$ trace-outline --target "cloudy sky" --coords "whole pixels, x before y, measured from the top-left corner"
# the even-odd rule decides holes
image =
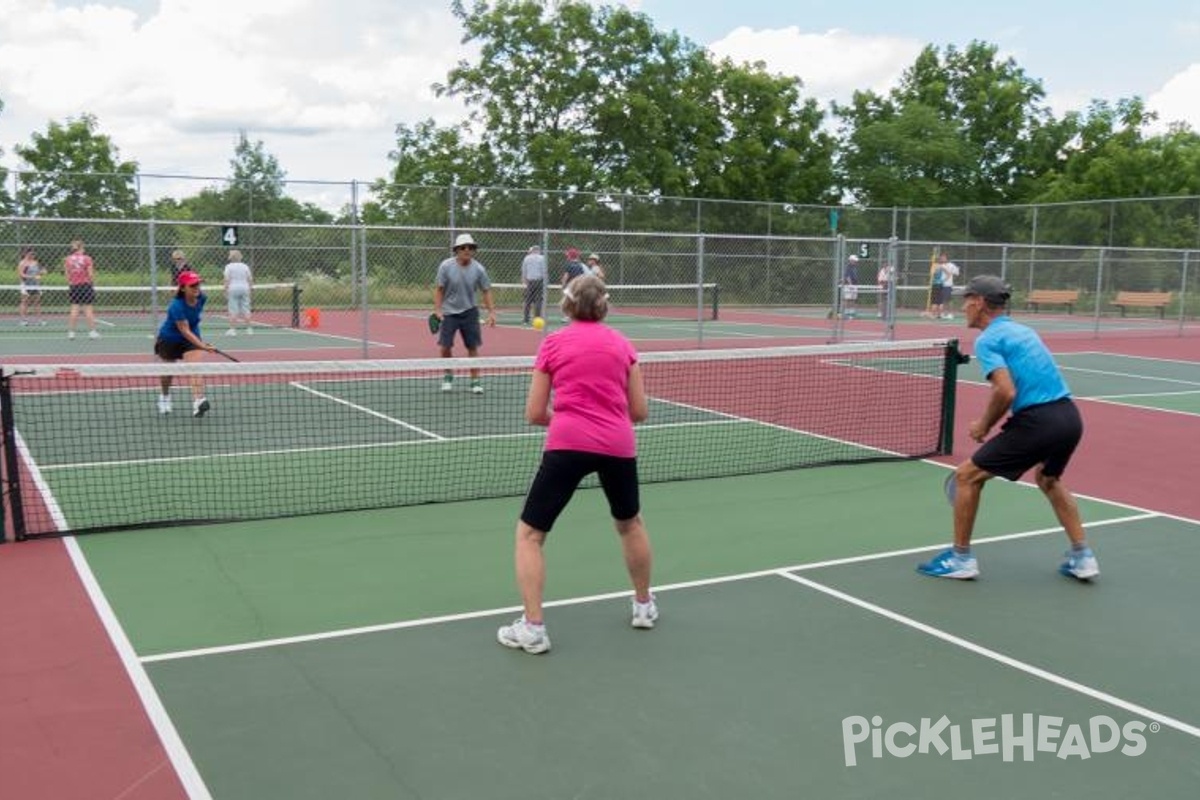
[[[264,143],[292,179],[310,181],[370,181],[386,173],[396,125],[432,117],[444,124],[465,116],[459,102],[437,98],[430,88],[461,58],[470,57],[446,0],[0,0],[0,164],[19,168],[13,149],[49,123],[92,113],[126,159],[137,161],[143,173],[226,176],[239,129]],[[765,61],[771,71],[800,76],[808,94],[823,101],[848,99],[854,88],[887,89],[925,44],[964,46],[975,38],[993,43],[1044,85],[1055,112],[1085,107],[1090,100],[1140,96],[1167,121],[1183,120],[1200,130],[1200,4],[1194,0],[1142,0],[1138,3],[1106,4],[1068,0],[1016,0],[983,6],[953,2],[762,0],[629,0],[625,4],[651,17],[660,30],[673,29],[724,57]],[[314,187],[312,199],[338,205],[337,191]]]

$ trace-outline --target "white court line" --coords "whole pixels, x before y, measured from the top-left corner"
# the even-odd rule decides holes
[[[188,797],[192,800],[211,800],[211,795],[141,662],[106,598],[80,549],[76,537],[67,537],[64,544],[90,600],[117,654],[131,681],[147,715]]]
[[[1086,398],[1087,400],[1101,404],[1111,405],[1122,408],[1169,414],[1173,414],[1191,417],[1200,416],[1200,414],[1193,412],[1176,409],[1163,408],[1151,405],[1143,405],[1132,402],[1108,399],[1109,398]],[[1173,396],[1180,393],[1163,393],[1163,394],[1141,395],[1145,397],[1154,397]]]
[[[1186,365],[1200,368],[1200,362],[1187,360],[1137,355],[1138,356],[1102,351],[1072,351],[1070,352],[1061,352],[1056,355],[1057,360],[1066,357],[1080,355],[1093,355],[1111,359],[1139,361],[1147,361]]]
[[[127,636],[115,615],[79,546],[75,537],[66,537],[64,546],[94,609],[105,630],[180,781],[191,800],[208,800],[212,797]],[[68,523],[48,484],[19,433],[15,437],[18,449],[28,472],[59,531],[68,530]]]
[[[189,658],[227,654],[323,641],[369,634],[430,626],[439,624],[485,618],[522,612],[520,605],[497,608],[321,632],[155,654],[141,657],[142,663],[154,663]],[[781,571],[805,571],[941,550],[945,548],[945,543],[804,563],[782,568],[775,568],[664,585],[653,587],[656,593],[718,585],[777,575]],[[624,590],[546,602],[544,608],[566,607],[628,597],[632,592]],[[1061,532],[1060,526],[976,539],[974,545],[1023,539]],[[1161,515],[1148,513],[1085,524],[1085,529],[1139,521]]]
[[[1060,369],[1064,371],[1087,373],[1109,377],[1132,378],[1142,381],[1180,384],[1193,387],[1200,386],[1200,382],[1193,380],[1169,378],[1165,377],[1090,368],[1075,367],[1060,364]]]
[[[983,646],[912,618],[862,599],[803,577],[781,570],[776,573],[781,577],[880,616],[1029,675],[1144,718],[1156,721],[1163,725],[1196,738],[1200,738],[1200,728],[1151,709],[1123,699]]]
[[[1088,399],[1094,400],[1115,400],[1133,398],[1148,398],[1169,397],[1200,394],[1200,389],[1190,389],[1186,390],[1145,393],[1133,393],[1093,396]]]
[[[289,382],[289,385],[318,397],[343,405],[352,409],[386,421],[393,424],[410,430],[435,440],[445,440],[445,437],[390,416],[366,407],[309,387],[299,382]]]

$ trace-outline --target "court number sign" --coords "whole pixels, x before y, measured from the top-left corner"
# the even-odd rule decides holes
[[[221,228],[221,241],[224,246],[232,247],[237,245],[239,240],[238,235],[238,230],[237,226],[228,225]]]
[[[870,258],[871,254],[870,249],[870,243],[864,242],[859,244],[858,251],[858,256],[863,259]]]

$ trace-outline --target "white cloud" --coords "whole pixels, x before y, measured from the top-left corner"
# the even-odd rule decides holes
[[[277,156],[290,178],[301,180],[371,180],[386,173],[396,124],[432,117],[443,123],[464,117],[460,102],[436,97],[431,90],[468,51],[460,44],[461,30],[445,4],[408,0],[253,0],[164,0],[140,14],[114,1],[67,8],[64,0],[0,0],[0,140],[6,167],[19,166],[12,149],[51,122],[92,113],[126,158],[138,162],[143,172],[226,176],[239,129]]]
[[[832,100],[848,103],[854,90],[870,89],[882,93],[896,85],[904,70],[913,63],[924,45],[914,40],[895,37],[856,35],[839,28],[817,33],[802,32],[796,25],[784,28],[760,30],[740,26],[709,46],[709,50],[721,57],[727,57],[736,63],[763,61],[769,72],[797,76],[803,81],[806,93],[824,102]]]
[[[1147,98],[1147,107],[1160,115],[1156,128],[1165,129],[1170,123],[1183,121],[1189,124],[1194,131],[1200,132],[1200,63],[1195,63],[1171,77],[1162,87]]]

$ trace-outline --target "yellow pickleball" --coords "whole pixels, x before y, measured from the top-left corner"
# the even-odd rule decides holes
[[[542,330],[545,326],[545,320],[540,317],[535,317],[532,321],[532,327],[536,330]]]

